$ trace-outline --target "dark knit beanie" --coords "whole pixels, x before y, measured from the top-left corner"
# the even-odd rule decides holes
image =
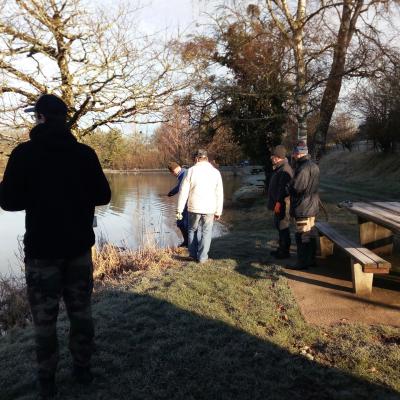
[[[294,153],[303,154],[308,154],[308,149],[307,144],[303,141],[299,141],[296,145],[294,149]]]
[[[273,150],[272,155],[280,158],[283,159],[285,158],[287,153],[286,148],[282,145],[277,145]]]

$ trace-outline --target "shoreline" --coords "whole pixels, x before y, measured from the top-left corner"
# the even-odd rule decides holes
[[[147,168],[139,169],[141,168],[125,169],[113,169],[103,168],[104,173],[109,174],[131,174],[150,173],[148,174],[155,173],[169,173],[169,170],[166,168]],[[245,175],[247,174],[244,170],[253,168],[253,166],[249,167],[231,166],[221,166],[217,169],[223,174],[231,174],[239,176]],[[0,179],[3,177],[4,169],[0,171]]]
[[[124,170],[116,169],[103,169],[104,173],[109,174],[130,174],[153,173],[164,173],[169,174],[169,170],[166,168],[153,168],[155,169],[147,168],[142,169],[136,168]],[[240,176],[243,175],[243,169],[249,167],[227,166],[222,166],[217,169],[224,175],[227,174],[231,174]]]

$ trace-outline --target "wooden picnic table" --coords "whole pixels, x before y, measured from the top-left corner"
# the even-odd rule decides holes
[[[361,245],[371,250],[376,254],[383,255],[391,255],[393,251],[393,236],[400,234],[400,202],[341,202],[340,206],[357,215],[359,226],[359,235]]]

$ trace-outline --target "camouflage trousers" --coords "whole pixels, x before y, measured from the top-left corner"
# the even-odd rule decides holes
[[[38,364],[38,379],[45,379],[54,377],[58,361],[58,344],[56,328],[60,299],[63,298],[70,322],[69,341],[69,346],[75,365],[83,367],[89,366],[93,347],[94,329],[91,312],[91,296],[93,288],[93,266],[90,251],[78,257],[70,259],[25,259],[25,269],[28,297],[34,324],[37,360]]]

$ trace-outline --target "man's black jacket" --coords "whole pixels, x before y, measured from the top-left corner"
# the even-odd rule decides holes
[[[0,188],[0,206],[6,211],[17,211],[26,210],[26,233],[24,238],[25,256],[29,258],[46,259],[75,257],[90,249],[95,242],[95,236],[92,228],[95,206],[107,204],[111,198],[111,191],[107,180],[102,170],[96,154],[90,147],[78,142],[66,126],[46,123],[35,126],[30,133],[30,140],[19,145],[11,153]]]
[[[311,161],[310,156],[307,155],[297,160],[295,174],[290,186],[290,196],[291,206],[290,213],[292,217],[301,218],[315,217],[319,211],[319,197],[318,193],[319,185],[319,179],[320,173],[319,168],[315,163]]]
[[[273,210],[277,202],[280,202],[283,207],[285,198],[289,195],[289,184],[293,176],[293,171],[287,160],[283,161],[283,162],[276,166],[271,176],[268,189],[268,209]]]

